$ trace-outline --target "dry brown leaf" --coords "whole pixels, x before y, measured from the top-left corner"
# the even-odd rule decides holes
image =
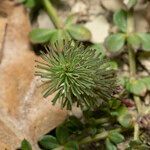
[[[6,8],[5,10],[0,8],[0,10],[7,11],[7,7],[11,8],[11,13],[8,13],[8,18],[7,27],[5,35],[5,39],[3,45],[3,55],[0,66],[0,143],[5,148],[1,148],[1,150],[7,149],[12,150],[16,149],[20,145],[20,141],[24,138],[28,139],[34,146],[32,150],[38,150],[36,143],[39,137],[46,133],[54,128],[64,120],[66,116],[66,111],[60,110],[59,106],[51,106],[50,99],[54,96],[51,96],[47,99],[43,99],[41,94],[41,90],[39,87],[39,79],[34,77],[34,72],[35,60],[38,58],[31,49],[29,42],[28,35],[30,29],[30,25],[28,15],[23,6],[19,5],[13,5],[12,2],[9,5],[6,0],[6,4],[3,0],[3,3],[0,7]]]

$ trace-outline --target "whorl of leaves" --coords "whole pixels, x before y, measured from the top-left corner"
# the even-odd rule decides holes
[[[111,98],[115,89],[117,84],[116,81],[116,74],[114,70],[112,70],[107,59],[101,59],[101,53],[97,54],[96,50],[91,49],[89,48],[85,48],[82,44],[78,43],[74,44],[71,40],[70,42],[64,42],[63,50],[59,52],[58,42],[51,50],[49,45],[46,47],[47,53],[42,52],[42,58],[45,62],[37,62],[37,68],[36,75],[41,77],[43,79],[44,89],[44,97],[48,96],[55,92],[57,93],[52,101],[54,105],[58,101],[60,101],[62,108],[65,107],[68,109],[71,109],[73,104],[75,103],[82,108],[83,107],[89,107],[91,108],[99,105],[103,100],[105,101]]]

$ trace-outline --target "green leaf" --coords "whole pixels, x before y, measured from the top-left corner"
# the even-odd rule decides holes
[[[118,144],[124,141],[124,136],[119,133],[114,131],[115,132],[111,132],[108,137],[110,140],[111,141],[116,144]]]
[[[150,51],[150,33],[138,33],[137,35],[140,37],[142,45],[142,49],[146,51]]]
[[[111,143],[109,139],[107,138],[105,142],[106,148],[106,150],[117,150],[116,146],[112,143]]]
[[[74,116],[70,116],[69,119],[65,125],[69,130],[69,131],[74,132],[78,130],[82,130],[83,129],[83,125],[79,119]]]
[[[118,112],[118,116],[120,116],[128,113],[128,111],[127,107],[123,106],[120,106],[116,111]]]
[[[147,89],[145,84],[142,80],[138,79],[138,80],[133,79],[135,80],[130,80],[130,81],[126,83],[126,89],[130,92],[136,95],[140,96],[144,96],[146,92]]]
[[[139,80],[144,83],[148,91],[149,90],[150,92],[150,77],[144,77]]]
[[[24,3],[25,6],[29,8],[31,8],[35,7],[36,3],[36,0],[26,0]]]
[[[127,5],[129,9],[134,6],[136,5],[137,1],[138,0],[128,0],[128,1]]]
[[[116,33],[116,34],[111,35],[106,38],[106,42],[105,45],[106,43],[106,48],[111,52],[115,52],[120,51],[123,47],[125,43],[125,35],[120,33]]]
[[[126,114],[122,115],[118,117],[118,121],[123,127],[127,128],[131,126],[132,124],[132,116],[129,114]]]
[[[49,150],[59,147],[59,144],[56,138],[50,135],[47,135],[43,136],[43,137],[39,142],[40,146],[45,149],[49,149]]]
[[[117,110],[118,115],[117,119],[120,124],[124,127],[127,128],[131,126],[132,124],[132,117],[130,113],[129,115],[128,109],[124,106],[122,106],[118,109]]]
[[[79,150],[79,147],[77,142],[75,141],[69,141],[66,145],[65,143],[64,150]]]
[[[56,136],[60,144],[63,144],[67,142],[69,137],[69,132],[67,128],[62,125],[56,128]]]
[[[69,32],[73,39],[74,38],[76,40],[82,41],[86,41],[91,39],[91,34],[89,30],[83,26],[81,25],[71,25],[67,27],[67,31]]]
[[[127,82],[129,82],[129,78],[125,76],[120,76],[119,79],[119,84],[123,86],[124,87],[125,87]]]
[[[114,22],[117,26],[122,32],[126,32],[127,30],[127,12],[123,10],[120,10],[118,11],[114,14],[113,19]]]
[[[40,29],[34,29],[30,32],[29,36],[33,44],[34,43],[44,43],[49,41],[52,35],[55,31],[55,30],[46,29],[42,29],[38,28]]]
[[[128,44],[130,44],[134,49],[138,49],[140,47],[141,41],[141,40],[138,35],[134,34],[133,34],[129,35],[129,37],[127,39]]]
[[[25,139],[24,139],[21,144],[21,150],[32,150],[31,144]]]
[[[120,106],[121,102],[121,101],[116,99],[112,99],[109,101],[109,105],[111,109],[116,109]]]

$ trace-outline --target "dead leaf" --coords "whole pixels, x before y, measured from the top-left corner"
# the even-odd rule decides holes
[[[16,149],[20,145],[20,141],[24,138],[28,139],[34,146],[33,150],[38,150],[36,143],[40,136],[41,136],[54,128],[64,120],[66,116],[66,111],[61,110],[59,106],[52,106],[50,101],[53,95],[47,98],[48,99],[43,99],[39,85],[39,79],[34,77],[34,72],[35,60],[38,58],[31,49],[29,42],[28,34],[30,30],[30,25],[28,15],[23,6],[19,5],[14,5],[10,4],[11,12],[8,16],[8,20],[4,43],[3,44],[3,55],[0,66],[0,128],[0,144],[5,146],[1,150],[5,149],[12,150]],[[2,7],[6,7],[4,3],[9,7],[7,1],[2,3]]]

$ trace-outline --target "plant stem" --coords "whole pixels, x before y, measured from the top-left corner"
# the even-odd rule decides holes
[[[128,47],[128,52],[129,64],[130,74],[130,78],[134,79],[136,76],[136,61],[135,52],[133,48],[127,43]],[[135,24],[133,14],[133,9],[131,9],[131,11],[130,9],[128,13],[127,24],[127,31],[128,33],[126,34],[130,35],[133,31],[134,33]],[[139,114],[141,111],[141,102],[139,97],[138,96],[134,96],[134,100],[136,105],[137,111]],[[134,140],[138,140],[139,134],[139,126],[137,122],[135,122],[134,127]]]
[[[133,9],[131,9],[128,11],[127,18],[127,32],[128,34],[133,33],[135,28],[135,24],[133,14]]]
[[[138,96],[134,96],[134,99],[138,113],[141,113],[142,111],[142,107],[140,98]],[[138,140],[139,138],[139,126],[137,122],[135,122],[134,127],[134,140]]]
[[[89,136],[85,138],[80,141],[79,142],[80,145],[85,144],[91,143],[94,142],[107,138],[107,136],[108,136],[110,132],[115,131],[120,132],[124,131],[120,128],[116,128],[118,129],[114,129],[109,131],[105,131],[101,133],[97,134],[93,137]]]
[[[129,65],[130,73],[130,77],[135,77],[136,73],[136,67],[135,52],[134,50],[127,42],[128,46],[128,51]],[[134,26],[135,28],[134,24],[133,11],[132,9],[128,12],[127,23],[127,34],[130,35],[133,31],[134,33]]]
[[[50,1],[51,0],[42,0],[44,7],[48,14],[53,23],[56,28],[62,28],[62,24],[60,19],[59,18],[55,9],[52,5]]]
[[[142,113],[142,108],[141,101],[139,96],[134,96],[135,103],[137,108],[137,111],[140,113]]]
[[[138,139],[139,135],[139,126],[137,122],[134,124],[134,140],[138,140],[139,138]]]
[[[130,73],[130,77],[134,78],[136,75],[136,67],[135,54],[134,49],[132,49],[129,45],[128,47],[128,53],[129,65]]]
[[[106,117],[104,118],[96,119],[96,121],[94,121],[98,124],[102,124],[105,123],[110,122],[110,118]]]

